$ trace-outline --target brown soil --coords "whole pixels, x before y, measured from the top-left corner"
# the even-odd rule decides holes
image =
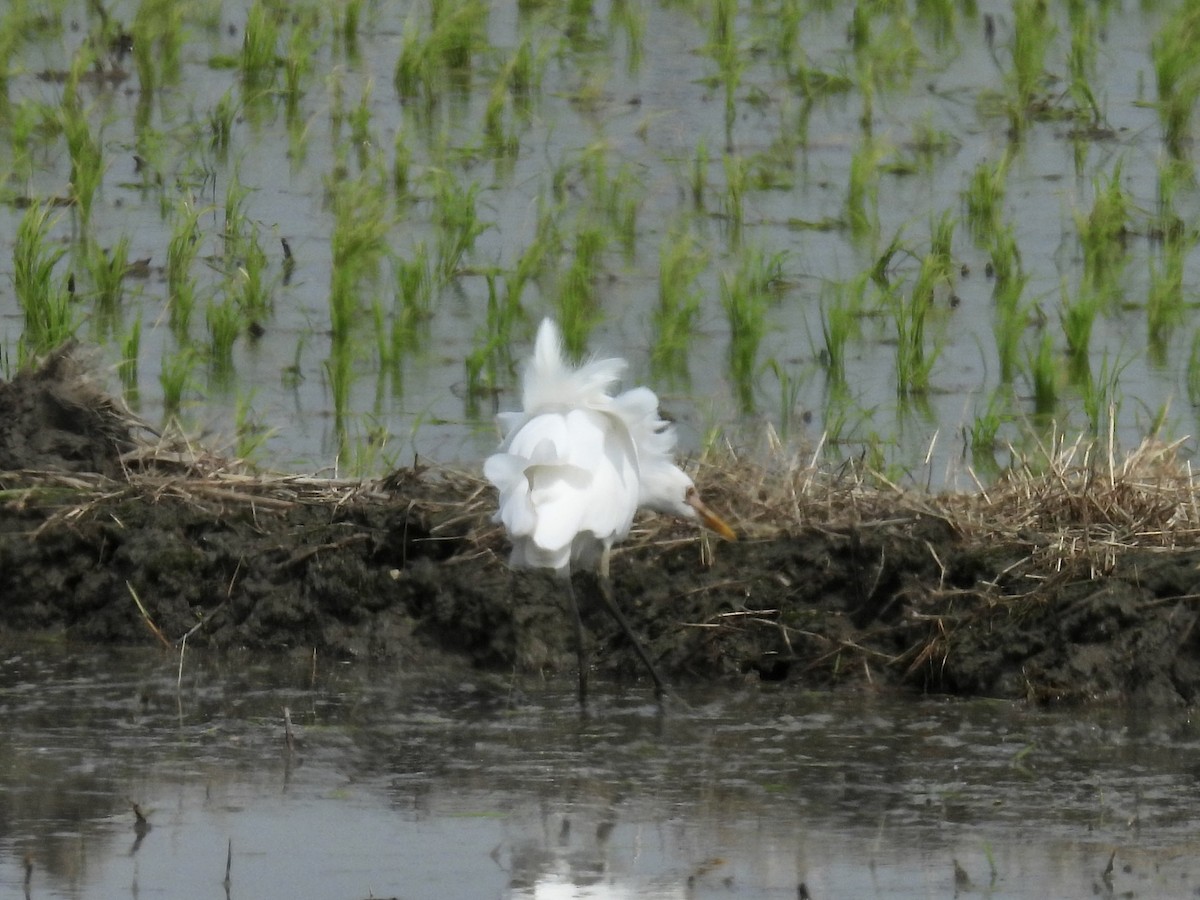
[[[751,468],[733,461],[701,471],[699,482],[745,533],[737,544],[699,536],[687,526],[649,517],[612,561],[616,596],[669,682],[763,679],[807,687],[851,686],[1051,701],[1103,700],[1161,705],[1192,703],[1200,689],[1200,552],[1187,526],[1196,510],[1164,451],[1133,471],[1087,465],[1037,475],[1027,472],[975,497],[910,494],[882,484],[800,470]],[[575,676],[572,636],[561,587],[550,574],[508,572],[503,534],[489,520],[491,490],[475,476],[436,469],[401,470],[379,484],[247,475],[218,460],[145,444],[141,427],[87,380],[69,353],[0,385],[0,632],[62,635],[66,640],[302,652],[326,659],[393,659],[417,666],[450,656],[487,669]],[[597,672],[626,679],[644,677],[632,648],[593,596],[590,577],[576,578]]]

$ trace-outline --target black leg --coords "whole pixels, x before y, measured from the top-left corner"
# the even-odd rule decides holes
[[[578,669],[578,698],[581,706],[586,705],[588,682],[588,663],[583,624],[569,573],[565,579],[568,606],[573,621]]]
[[[649,672],[655,684],[655,696],[660,699],[664,696],[665,686],[664,682],[643,646],[635,634],[630,624],[617,604],[613,596],[611,582],[607,570],[607,566],[603,562],[597,579],[599,583],[601,596],[608,611],[617,621],[630,641],[641,660]]]

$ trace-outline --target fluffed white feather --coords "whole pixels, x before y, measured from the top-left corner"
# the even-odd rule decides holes
[[[628,535],[636,509],[642,506],[693,518],[697,513],[683,501],[693,482],[671,461],[676,439],[673,427],[659,417],[657,395],[644,386],[613,396],[626,364],[622,358],[598,359],[574,367],[564,358],[558,327],[548,318],[539,327],[532,358],[524,374],[523,410],[499,415],[504,435],[497,453],[485,460],[484,474],[499,490],[499,508],[495,518],[505,526],[513,545],[511,564],[515,567],[542,567],[568,573],[572,564],[587,564]]]

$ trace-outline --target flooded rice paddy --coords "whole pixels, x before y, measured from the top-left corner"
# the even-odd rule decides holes
[[[1058,713],[998,702],[903,701],[887,695],[822,695],[752,686],[712,695],[679,695],[657,708],[647,690],[598,686],[590,715],[580,715],[568,680],[554,687],[461,671],[416,674],[310,660],[179,658],[152,653],[6,644],[0,647],[0,793],[0,894],[44,899],[105,896],[432,898],[796,897],[802,883],[813,898],[987,896],[991,897],[1192,896],[1200,883],[1196,862],[1196,725],[1189,714],[1112,709]],[[284,707],[293,722],[293,749],[287,746]],[[135,803],[149,826],[137,827]]]
[[[1200,332],[1196,326],[1196,192],[1191,124],[1198,26],[1184,4],[994,2],[913,4],[766,3],[352,2],[57,2],[11,5],[1,25],[7,76],[0,88],[1,251],[0,338],[8,371],[67,332],[100,345],[110,381],[156,427],[177,416],[189,432],[278,469],[373,475],[420,456],[473,464],[494,445],[493,412],[514,406],[518,363],[542,314],[562,318],[575,348],[626,354],[633,378],[660,386],[692,452],[719,436],[752,447],[767,423],[796,443],[840,457],[861,454],[893,476],[952,484],[969,464],[983,470],[1056,435],[1111,434],[1127,447],[1153,431],[1172,439],[1193,433],[1200,386]]]
[[[691,452],[720,437],[747,447],[770,425],[791,441],[939,485],[1059,434],[1180,437],[1194,432],[1200,381],[1192,124],[1200,25],[1185,3],[742,3],[218,2],[9,3],[0,14],[0,284],[0,357],[6,374],[70,334],[96,347],[104,375],[153,426],[178,419],[189,432],[277,469],[376,475],[414,455],[472,465],[494,446],[493,412],[514,405],[518,362],[541,315],[556,314],[576,347],[627,355],[632,378],[659,386]],[[1120,709],[1055,712],[1014,704],[815,694],[761,685],[684,694],[658,709],[646,691],[598,686],[591,715],[580,716],[569,679],[554,686],[484,674],[190,655],[0,644],[0,894],[32,897],[797,897],[1045,896],[1183,896],[1196,894],[1196,727],[1188,713]]]

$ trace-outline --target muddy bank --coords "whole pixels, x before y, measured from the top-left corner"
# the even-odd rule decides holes
[[[42,370],[0,385],[0,447],[7,470],[0,477],[0,629],[77,641],[295,652],[331,659],[390,659],[416,666],[448,655],[482,668],[574,678],[574,651],[561,588],[548,574],[508,572],[503,534],[488,521],[491,495],[477,477],[435,469],[403,470],[374,484],[248,475],[217,462],[146,447],[116,404],[99,403],[97,394],[72,392]],[[1195,626],[1200,595],[1200,550],[1174,539],[1171,547],[1121,540],[1111,521],[1097,526],[1099,486],[1085,478],[1052,510],[1044,492],[1026,491],[1035,509],[1003,529],[979,524],[997,511],[975,499],[953,501],[815,479],[809,472],[781,495],[742,472],[710,470],[700,476],[746,533],[738,544],[700,538],[692,528],[649,516],[612,560],[617,597],[665,675],[674,681],[760,679],[803,687],[847,687],[1025,698],[1036,702],[1089,701],[1190,704],[1200,690],[1200,637]],[[593,596],[589,577],[577,575],[596,671],[613,677],[642,677],[632,649]],[[1128,495],[1119,510],[1180,518],[1160,480],[1154,498]],[[1087,520],[1072,532],[1069,516]],[[39,436],[38,421],[56,433]]]

